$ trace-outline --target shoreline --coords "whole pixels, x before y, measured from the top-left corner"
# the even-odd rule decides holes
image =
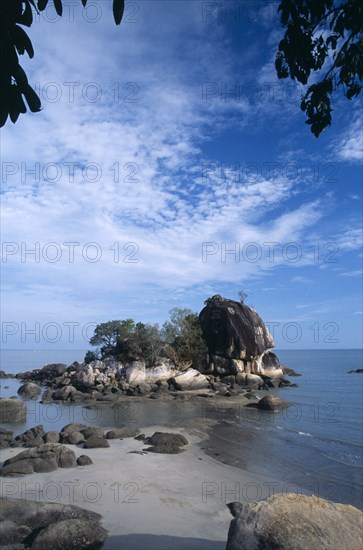
[[[1,477],[1,496],[5,497],[76,505],[100,513],[103,517],[102,525],[109,532],[103,548],[107,550],[126,548],[132,550],[170,549],[181,550],[187,548],[220,550],[225,549],[231,516],[226,504],[232,501],[251,502],[269,496],[273,487],[276,492],[277,483],[283,487],[283,482],[274,478],[267,479],[236,467],[224,464],[205,453],[200,447],[206,443],[209,431],[215,422],[211,421],[208,428],[197,423],[194,427],[163,425],[147,427],[141,431],[150,437],[155,431],[170,431],[184,434],[189,442],[182,453],[175,455],[158,454],[154,453],[138,454],[146,446],[144,442],[130,438],[110,441],[110,448],[85,450],[71,445],[66,446],[75,452],[77,457],[86,452],[93,461],[92,465],[18,477]],[[10,448],[1,451],[1,459],[5,460],[19,453],[20,448]]]

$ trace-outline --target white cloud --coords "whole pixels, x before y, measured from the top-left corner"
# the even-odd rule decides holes
[[[334,148],[336,153],[340,159],[350,162],[357,162],[361,163],[363,159],[363,133],[362,129],[363,123],[363,119],[361,115],[356,113],[357,117],[349,126],[344,133],[344,136],[336,143]]]
[[[219,151],[206,152],[208,144],[217,133],[229,139],[230,128],[267,123],[265,117],[255,117],[265,109],[266,116],[277,116],[281,110],[281,102],[273,105],[266,95],[257,106],[245,95],[240,102],[221,102],[220,82],[234,83],[236,56],[230,56],[230,46],[225,34],[216,23],[204,23],[201,10],[203,2],[183,2],[140,2],[139,23],[114,27],[110,11],[96,26],[80,19],[72,26],[62,23],[31,28],[36,56],[28,65],[32,81],[39,82],[44,109],[41,114],[21,116],[16,126],[6,126],[3,132],[2,156],[8,171],[3,178],[2,213],[4,250],[9,254],[3,270],[6,281],[3,298],[4,310],[10,319],[27,319],[37,318],[87,321],[102,317],[139,316],[150,310],[156,318],[163,317],[163,307],[187,298],[215,293],[215,285],[238,285],[248,280],[261,278],[287,262],[280,253],[271,262],[265,242],[308,244],[310,231],[322,218],[325,201],[312,195],[301,196],[305,173],[290,179],[279,173],[274,179],[260,173],[256,178],[243,174],[237,179],[226,162],[227,175],[214,165],[220,165]],[[255,81],[261,87],[275,78],[270,58],[257,77],[254,68],[238,76],[242,86]],[[338,241],[347,249],[355,249],[359,233],[348,228]],[[203,101],[202,90],[205,82],[217,83],[217,91],[210,102]],[[290,151],[287,145],[278,157],[286,162],[299,156],[301,150]],[[261,252],[257,262],[245,253],[249,243]],[[203,243],[213,243],[215,253],[202,258]],[[60,91],[62,97],[55,103],[44,99],[44,94]],[[297,263],[286,266],[296,268],[313,263],[312,254]],[[100,100],[92,103],[86,94],[101,90]],[[303,283],[308,279],[297,274],[291,281]],[[261,143],[261,157],[272,155]],[[248,133],[245,139],[247,159],[249,143]],[[225,149],[237,146],[230,139]],[[51,261],[54,255],[60,254],[59,261]],[[74,102],[69,94],[73,85]]]

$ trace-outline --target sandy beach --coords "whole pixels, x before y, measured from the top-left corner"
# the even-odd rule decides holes
[[[59,469],[50,473],[34,474],[15,478],[9,477],[1,478],[1,495],[5,497],[72,504],[98,512],[103,516],[103,525],[109,533],[104,549],[153,550],[183,550],[224,550],[231,517],[225,503],[233,501],[250,502],[268,496],[273,492],[281,492],[283,484],[275,479],[264,479],[239,468],[224,464],[205,454],[198,446],[207,437],[207,433],[193,427],[172,429],[161,426],[153,426],[142,430],[147,437],[158,431],[181,433],[187,437],[189,443],[181,454],[171,455],[150,453],[141,454],[146,447],[146,443],[131,438],[110,441],[110,448],[84,449],[70,445],[76,456],[87,454],[93,461],[92,465],[70,469]],[[1,456],[2,461],[18,454],[22,449],[10,448],[2,451]]]

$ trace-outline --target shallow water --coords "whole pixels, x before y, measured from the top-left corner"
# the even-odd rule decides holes
[[[290,408],[274,413],[242,408],[232,404],[227,407],[204,400],[196,402],[177,400],[163,402],[149,399],[139,400],[127,399],[121,409],[95,410],[76,405],[41,404],[33,401],[28,402],[27,423],[2,425],[18,434],[37,424],[43,424],[46,431],[59,430],[70,421],[107,427],[128,425],[137,426],[146,426],[176,423],[184,420],[216,418],[221,422],[211,430],[209,442],[201,444],[211,455],[220,460],[265,476],[284,480],[284,487],[277,488],[287,492],[302,490],[334,501],[353,504],[363,510],[362,493],[362,374],[346,374],[350,370],[362,367],[362,350],[303,350],[277,352],[282,363],[300,372],[303,376],[290,379],[300,387],[272,390],[276,394],[293,404]],[[32,352],[26,351],[2,350],[2,369],[12,373],[41,367],[48,362],[64,362],[69,364],[74,360],[82,360],[85,351]],[[1,397],[17,395],[19,382],[13,379],[3,379],[1,383]],[[261,397],[265,392],[257,392]]]

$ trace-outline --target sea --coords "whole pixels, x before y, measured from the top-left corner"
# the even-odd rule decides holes
[[[127,400],[123,408],[104,410],[88,409],[80,405],[42,404],[38,401],[27,401],[28,409],[27,420],[19,424],[1,424],[5,428],[13,430],[15,435],[41,423],[46,431],[59,430],[70,421],[107,427],[131,425],[140,427],[181,423],[186,420],[214,418],[218,420],[203,448],[216,459],[250,471],[272,480],[279,479],[284,483],[276,492],[301,492],[323,497],[329,500],[353,505],[363,510],[363,471],[362,467],[363,433],[363,374],[348,374],[348,371],[363,368],[363,350],[355,349],[338,350],[275,350],[281,363],[302,375],[289,379],[298,386],[271,390],[267,393],[273,394],[290,403],[290,407],[274,413],[239,406],[231,400],[231,405],[221,406],[208,400],[188,401]],[[76,360],[82,361],[86,350],[8,350],[2,349],[0,369],[13,374],[42,367],[46,364],[59,362],[69,364]],[[9,397],[17,394],[20,383],[17,379],[0,379],[0,397]],[[266,392],[256,391],[257,396],[262,397]]]

